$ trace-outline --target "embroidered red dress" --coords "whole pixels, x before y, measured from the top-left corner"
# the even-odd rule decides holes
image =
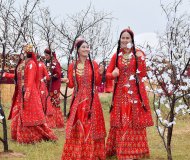
[[[39,78],[40,82],[39,86],[40,92],[40,96],[43,107],[44,112],[46,116],[46,121],[49,127],[51,128],[55,128],[56,126],[54,118],[53,114],[54,116],[55,111],[52,105],[51,101],[51,97],[49,95],[48,97],[48,92],[47,88],[46,81],[50,80],[50,78],[48,74],[48,72],[44,63],[42,62],[38,62],[39,72]]]
[[[9,117],[12,121],[11,122],[11,135],[12,139],[20,143],[34,143],[43,140],[57,140],[57,138],[54,134],[52,130],[49,128],[45,122],[45,117],[42,106],[40,98],[39,91],[37,88],[36,78],[37,68],[36,64],[32,59],[27,62],[27,64],[23,61],[18,65],[16,73],[17,75],[17,80],[15,88],[15,92],[13,98],[13,100]],[[9,74],[6,74],[5,77],[9,77],[11,78],[14,76]],[[23,88],[25,88],[24,93],[23,95]]]
[[[111,80],[107,78],[106,77],[105,88],[105,92],[108,93],[113,92],[113,80]]]
[[[50,91],[51,101],[55,112],[53,116],[53,120],[55,121],[56,127],[57,128],[63,128],[64,126],[64,119],[63,114],[60,107],[60,95],[61,79],[61,66],[57,59],[55,58],[57,57],[53,57],[52,63],[52,79]],[[50,73],[50,65],[51,65],[50,63],[46,63],[48,64],[47,68]],[[48,86],[49,87],[50,83]]]
[[[113,108],[110,114],[110,123],[111,127],[109,133],[106,146],[106,155],[109,156],[117,155],[117,158],[121,160],[132,158],[139,159],[137,158],[149,157],[149,150],[147,142],[146,129],[145,123],[148,127],[154,124],[152,118],[149,104],[143,80],[143,77],[146,76],[146,66],[144,57],[138,57],[138,66],[139,66],[137,71],[139,79],[140,87],[140,92],[142,96],[143,102],[145,104],[147,111],[145,112],[142,106],[139,95],[137,91],[137,87],[135,78],[136,68],[136,62],[135,57],[133,53],[128,54],[121,50],[118,56],[118,61],[119,75],[115,94],[114,99]],[[115,67],[116,58],[116,54],[114,54],[109,65],[107,70],[106,77],[113,80],[112,72]]]
[[[88,117],[90,109],[92,85],[91,86],[92,76],[92,71],[89,60],[86,60],[83,70],[80,70],[79,63],[77,61],[77,68],[76,76],[78,91],[76,91],[76,85],[74,79],[75,72],[74,69],[74,63],[70,64],[68,73],[69,82],[68,86],[71,88],[75,87],[74,89],[74,93],[76,96],[74,100],[70,109],[70,115],[67,122],[66,133],[66,141],[64,147],[62,156],[62,160],[88,160],[105,159],[105,139],[106,133],[104,119],[102,110],[97,90],[95,88],[91,111],[91,116],[89,119]],[[98,70],[98,64],[95,62],[93,62],[95,77],[95,85],[98,86],[101,82],[101,77]]]

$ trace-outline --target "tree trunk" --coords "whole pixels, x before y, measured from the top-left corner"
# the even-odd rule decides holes
[[[167,154],[168,160],[172,160],[172,156],[171,143],[173,131],[173,124],[168,128],[167,139]],[[171,109],[169,118],[169,122],[173,122],[174,118],[174,113],[175,101],[174,99],[171,105]]]
[[[3,127],[3,140],[4,152],[8,152],[8,146],[7,133],[7,128],[6,119],[1,103],[0,106],[0,114],[5,118],[2,119]]]
[[[168,128],[167,141],[167,154],[168,160],[172,160],[172,155],[171,144],[172,134],[173,128],[173,124],[172,126]]]
[[[67,116],[66,111],[67,100],[67,96],[68,86],[66,85],[65,92],[64,96],[65,94],[64,99],[64,116],[66,117]]]

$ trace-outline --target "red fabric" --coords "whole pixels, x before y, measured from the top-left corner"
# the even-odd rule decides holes
[[[103,93],[104,92],[105,84],[102,82],[97,88],[97,89],[99,93]]]
[[[151,125],[153,125],[153,122],[151,114],[150,107],[147,95],[144,84],[144,82],[142,82],[142,78],[146,75],[146,66],[144,58],[143,61],[140,56],[138,59],[138,66],[139,66],[138,70],[140,71],[139,76],[140,86],[140,90],[142,97],[144,103],[148,111],[147,111],[145,115],[139,117],[139,115],[137,115],[137,111],[141,116],[143,112],[142,108],[138,92],[137,93],[137,88],[136,84],[135,79],[131,80],[129,80],[130,77],[135,75],[136,69],[135,58],[133,54],[131,54],[131,58],[127,67],[123,64],[122,63],[122,57],[124,53],[125,52],[120,52],[123,54],[119,54],[118,61],[118,67],[120,71],[120,74],[118,79],[117,86],[114,98],[114,106],[111,113],[111,126],[119,127],[123,125],[122,119],[123,115],[128,114],[126,113],[131,113],[130,115],[132,119],[131,124],[133,128],[136,127],[140,127],[138,123],[136,122],[144,121],[148,122]],[[109,65],[107,70],[106,77],[109,79],[113,79],[112,72],[115,68],[116,54],[114,54]],[[128,84],[130,87],[125,86]],[[132,91],[132,94],[128,93]]]
[[[190,65],[187,69],[187,76],[190,77]]]
[[[38,89],[40,81],[39,73],[39,69],[36,55],[33,51],[31,54],[32,54],[32,59],[36,65],[36,71],[35,82]]]
[[[136,130],[131,129],[123,130],[118,128],[112,127],[110,130],[106,145],[106,156],[109,157],[116,155],[117,155],[118,160],[135,159],[145,158],[149,158],[149,150],[147,142],[146,131],[146,129],[142,129]]]
[[[113,92],[114,81],[107,78],[106,77],[105,88],[105,92],[108,93]]]
[[[14,78],[15,74],[13,73],[5,73],[5,78]]]
[[[43,140],[49,140],[56,141],[57,139],[57,138],[53,132],[46,123],[40,125],[34,126],[30,126],[28,127],[22,126],[22,122],[21,118],[19,114],[18,114],[12,119],[11,126],[11,138],[19,143],[34,143],[39,142]]]
[[[91,79],[92,71],[91,69],[89,60],[86,60],[85,65],[84,74],[85,75],[81,76],[77,74],[76,76],[78,85],[78,92],[72,106],[71,106],[69,119],[68,119],[67,123],[66,132],[66,139],[70,138],[71,131],[73,126],[76,121],[76,117],[81,117],[77,115],[79,114],[83,114],[84,116],[85,122],[87,121],[91,121],[92,129],[93,139],[97,139],[104,138],[106,134],[104,121],[103,114],[97,90],[95,90],[93,102],[92,107],[92,115],[90,120],[87,115],[88,114],[90,109],[91,95],[91,89],[92,91],[91,84]],[[95,86],[100,85],[102,76],[100,76],[98,68],[99,68],[97,63],[93,62],[95,74]],[[74,81],[73,72],[74,72],[73,68],[74,64],[73,63],[69,66],[68,79],[69,77],[69,82],[68,86],[71,88],[74,87]],[[83,102],[84,108],[82,111],[85,113],[78,113],[77,110],[80,103],[81,103]]]
[[[35,64],[33,60],[29,60],[25,67],[24,74],[25,78],[24,79],[25,95],[24,96],[24,107],[23,112],[21,116],[23,117],[22,120],[24,126],[32,126],[38,124],[43,124],[45,120],[42,105],[39,94],[39,90],[36,88],[38,87],[36,84],[36,77],[37,67],[36,62]]]
[[[56,54],[54,51],[52,54],[55,59],[57,59]]]
[[[53,132],[46,125],[45,120],[45,116],[43,110],[42,104],[40,98],[39,92],[37,88],[37,86],[35,82],[36,78],[36,65],[32,59],[25,64],[25,62],[21,62],[18,66],[16,73],[17,75],[17,82],[13,99],[13,101],[10,114],[9,119],[12,119],[11,132],[11,134],[12,138],[20,143],[34,143],[43,139],[47,140],[49,139],[53,140],[57,139]],[[22,91],[22,87],[23,83],[25,88],[25,93],[23,97]],[[24,80],[22,77],[24,72]]]
[[[52,82],[50,90],[50,94],[51,100],[55,113],[53,114],[53,118],[50,119],[54,120],[53,124],[55,124],[53,128],[63,128],[64,126],[64,119],[63,114],[60,107],[60,95],[61,79],[61,66],[57,59],[55,57],[54,55],[52,63]],[[50,65],[48,68],[49,73],[50,71],[50,67],[49,69]],[[50,121],[51,120],[48,120],[48,124]],[[49,86],[48,87],[49,89]]]
[[[39,87],[40,91],[40,96],[43,107],[44,112],[46,116],[46,121],[49,127],[51,128],[55,128],[56,126],[55,121],[53,115],[55,112],[55,111],[52,105],[51,101],[51,97],[49,95],[48,97],[48,92],[46,84],[46,81],[50,79],[50,78],[47,71],[45,64],[43,62],[39,62],[38,64],[39,68],[39,77],[40,83]]]
[[[75,99],[74,100],[73,104],[70,109],[70,115],[67,122],[66,133],[66,142],[64,146],[63,154],[62,159],[76,159],[80,160],[85,159],[85,160],[90,159],[97,159],[98,157],[101,159],[105,159],[105,151],[104,144],[106,133],[104,119],[102,110],[97,90],[95,89],[94,97],[92,105],[91,118],[88,117],[90,109],[91,95],[92,86],[91,85],[92,77],[92,72],[89,59],[85,61],[84,74],[82,75],[76,74],[76,76],[78,87],[78,91]],[[73,68],[74,64],[73,63],[69,65],[68,79],[69,77],[69,82],[68,86],[71,88],[74,87],[74,72]],[[95,79],[95,86],[100,85],[101,81],[101,77],[99,73],[98,66],[97,62],[93,62],[94,67]]]
[[[59,93],[60,92],[61,82],[61,66],[57,59],[53,58],[52,65],[52,83],[51,85],[50,92],[54,92],[56,89]],[[50,71],[50,68],[47,69]]]
[[[113,108],[110,114],[110,124],[111,128],[109,134],[107,144],[107,155],[111,156],[112,155],[116,154],[118,159],[136,158],[140,158],[145,157],[149,155],[148,147],[146,137],[146,130],[145,132],[147,126],[152,126],[153,122],[150,109],[149,102],[145,88],[144,82],[142,82],[142,78],[146,75],[146,66],[144,58],[138,56],[138,69],[141,73],[138,73],[140,89],[143,101],[146,107],[147,111],[146,113],[142,106],[138,92],[136,83],[134,75],[136,74],[136,62],[135,57],[133,53],[130,54],[127,64],[124,64],[122,59],[124,54],[128,54],[121,50],[119,54],[118,61],[119,75],[115,94],[114,99]],[[112,71],[114,70],[115,66],[116,58],[116,54],[114,54],[109,65],[107,69],[106,77],[109,79],[114,79],[112,75]],[[122,137],[127,133],[129,133],[128,138],[124,139]],[[140,137],[144,138],[141,145]],[[134,145],[129,151],[129,146]],[[138,131],[139,135],[136,135]],[[139,50],[136,51],[139,52]]]
[[[14,79],[13,79],[14,77],[14,73],[5,73],[5,74],[1,79],[0,84],[14,84]]]
[[[56,128],[56,123],[54,114],[52,115],[46,116],[46,122],[48,125],[48,127],[52,128]],[[62,128],[62,127],[61,126],[61,128]]]
[[[44,51],[44,53],[51,54],[51,50],[48,48],[47,47]]]
[[[50,79],[50,78],[48,74],[47,70],[44,63],[43,62],[39,62],[38,64],[39,68],[39,76],[40,84],[39,86],[41,99],[44,111],[46,115],[53,115],[54,111],[51,101],[51,99],[49,95],[48,97],[48,92],[47,87],[45,82],[47,82],[45,81]],[[47,103],[46,101],[47,98]]]
[[[85,135],[84,130],[82,126],[79,121],[78,121],[74,127],[73,125],[73,127],[70,138],[66,140],[63,151],[62,156],[62,160],[100,160],[104,160],[106,159],[105,152],[105,140],[104,138],[96,140],[95,141],[92,137],[92,131],[91,129],[87,138]]]
[[[55,128],[63,128],[64,126],[64,119],[63,114],[60,107],[60,93],[55,90],[53,94],[53,92],[50,92],[51,100],[54,110],[55,111],[53,115],[53,120],[54,122],[52,123],[55,123]],[[48,121],[49,123],[49,120]]]
[[[16,100],[16,98],[18,94],[18,86],[16,83],[14,93],[13,95],[11,108],[8,118],[9,121],[12,117],[16,116],[14,114],[13,116],[13,111],[15,106]],[[5,73],[5,78],[12,79],[15,77],[15,74],[9,73]]]

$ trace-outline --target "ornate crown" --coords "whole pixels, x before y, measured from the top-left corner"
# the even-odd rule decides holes
[[[29,44],[28,44],[24,46],[24,52],[33,52],[33,45]]]

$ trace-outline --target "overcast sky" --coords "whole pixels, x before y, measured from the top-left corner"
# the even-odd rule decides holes
[[[67,15],[75,13],[83,9],[87,8],[87,7],[91,1],[96,10],[103,10],[107,12],[111,12],[114,18],[116,18],[113,22],[113,31],[118,31],[119,29],[119,33],[123,28],[130,26],[131,28],[135,33],[135,34],[139,34],[147,32],[159,32],[163,30],[165,26],[166,20],[165,16],[160,6],[160,0],[44,0],[44,5],[49,7],[53,15],[58,17],[61,18],[66,16]],[[179,9],[184,10],[188,10],[190,7],[190,0],[184,0],[184,5]],[[166,0],[164,1],[168,2],[171,0]]]

